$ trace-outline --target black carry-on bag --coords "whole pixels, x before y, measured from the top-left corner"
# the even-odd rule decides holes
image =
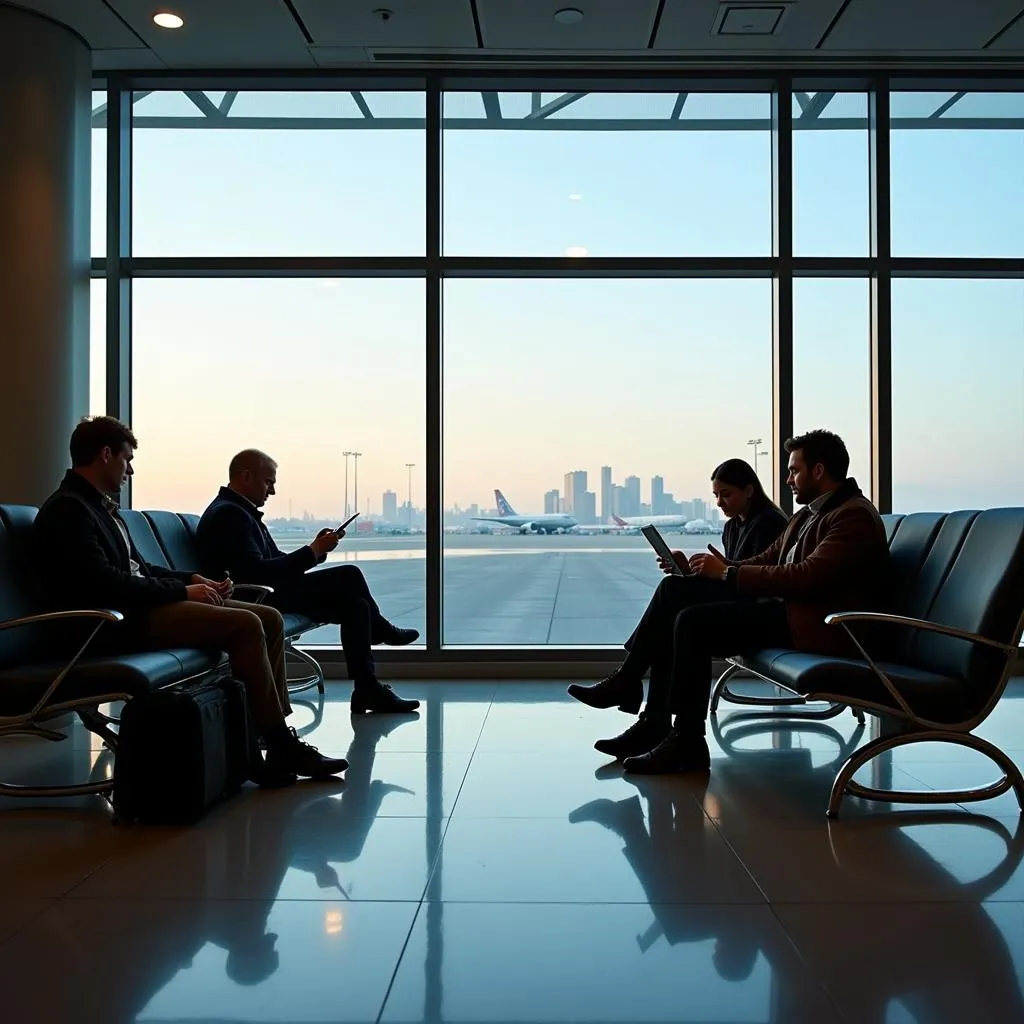
[[[195,822],[215,803],[235,793],[250,775],[250,729],[246,696],[242,683],[228,675],[146,693],[124,703],[115,756],[113,800],[116,821],[155,824],[187,824]]]

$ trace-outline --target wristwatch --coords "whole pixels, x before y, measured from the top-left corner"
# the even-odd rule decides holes
[[[726,567],[726,569],[722,576],[723,580],[735,586],[738,573],[738,566],[731,565]]]

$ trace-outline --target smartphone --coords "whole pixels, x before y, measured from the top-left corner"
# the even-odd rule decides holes
[[[355,513],[335,530],[336,533],[340,533],[361,514],[358,511]]]

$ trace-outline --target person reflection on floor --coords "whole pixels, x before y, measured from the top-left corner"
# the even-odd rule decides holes
[[[336,888],[344,898],[350,897],[331,862],[351,863],[359,857],[385,798],[392,793],[412,794],[412,790],[372,778],[377,743],[395,729],[419,718],[418,712],[400,718],[385,716],[362,716],[352,718],[353,737],[347,755],[349,766],[341,796],[326,796],[305,804],[293,818],[291,825],[291,862],[294,867],[312,872],[321,889]]]

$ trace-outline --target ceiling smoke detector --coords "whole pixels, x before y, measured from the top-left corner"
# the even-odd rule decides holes
[[[582,11],[576,8],[565,8],[557,10],[554,14],[554,19],[558,24],[569,25],[576,24],[583,20],[584,15]]]

